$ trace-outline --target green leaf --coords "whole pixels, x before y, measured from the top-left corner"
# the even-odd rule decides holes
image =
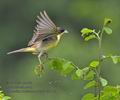
[[[92,34],[96,31],[91,29],[85,28],[84,28],[81,30],[82,36],[86,42],[87,41],[88,41],[97,37],[96,36],[95,34]]]
[[[103,90],[103,94],[105,95],[109,95],[110,94],[114,96],[120,92],[119,90],[118,92],[118,89],[116,87],[112,86],[105,86]]]
[[[112,21],[110,18],[105,18],[104,21],[104,26],[105,26],[109,25]]]
[[[86,73],[84,72],[85,73],[83,77],[84,80],[92,80],[94,78],[95,72],[91,70],[90,71]]]
[[[83,38],[85,35],[89,35],[89,33],[93,33],[94,31],[94,30],[86,28],[83,28],[81,31]]]
[[[87,80],[88,77],[87,77],[90,71],[89,67],[86,67],[82,69],[82,72],[81,79]]]
[[[102,78],[100,78],[100,81],[103,87],[107,85],[108,83],[108,81],[106,79]]]
[[[83,78],[83,70],[79,69],[77,69],[72,75],[72,79],[75,80],[81,79],[82,76]]]
[[[102,58],[102,59],[111,58],[114,64],[116,64],[120,62],[120,56],[115,56],[111,55],[105,56],[105,54]]]
[[[86,67],[82,69],[85,74],[89,72],[90,70],[90,68],[88,67]]]
[[[116,64],[118,63],[118,58],[115,56],[111,56],[113,63]]]
[[[120,99],[116,98],[117,97],[110,95],[112,94],[107,94],[109,95],[102,95],[100,99],[101,100],[120,100]]]
[[[112,86],[105,86],[103,89],[101,96],[101,100],[120,100],[118,99],[119,97],[119,92],[117,88]]]
[[[89,70],[91,69],[88,67],[86,67],[82,69],[82,74],[80,78],[84,80],[92,80],[94,78],[94,74],[95,74],[93,70]]]
[[[11,100],[11,97],[7,96],[4,96],[2,100]]]
[[[89,71],[89,67],[86,67],[82,69],[78,69],[72,74],[71,78],[74,80],[82,79],[83,80],[92,80],[94,77],[94,73],[95,75],[94,71],[90,70]]]
[[[120,86],[106,86],[103,88],[102,95],[102,100],[120,100]]]
[[[0,90],[0,100],[11,100],[11,97],[7,96],[4,95],[6,94],[2,93],[4,92]]]
[[[84,89],[87,89],[95,86],[96,84],[96,82],[94,80],[89,82],[85,85]]]
[[[0,90],[0,93],[4,92]]]
[[[75,72],[74,72],[71,77],[73,81],[74,80],[79,80],[81,78],[77,76]]]
[[[83,71],[81,69],[77,69],[79,70],[76,70],[76,74],[79,78],[80,77],[83,75]]]
[[[97,68],[95,67],[99,66],[99,61],[97,60],[93,61],[92,61],[89,66],[92,68]]]
[[[60,58],[52,58],[50,61],[49,65],[51,69],[55,70],[59,72],[63,75],[65,76],[73,71],[74,67],[73,63],[67,60]]]
[[[56,58],[52,58],[51,60],[50,58],[49,67],[54,70],[55,70],[60,72],[62,69],[63,63],[63,59]]]
[[[73,72],[74,67],[72,63],[68,61],[66,61],[65,63],[64,61],[63,67],[62,74],[65,75],[69,74],[72,70]]]
[[[0,97],[4,97],[4,93],[1,92],[0,95]]]
[[[83,96],[82,100],[95,100],[94,94],[90,93],[87,93],[87,94]]]
[[[108,34],[110,34],[108,35],[112,34],[112,29],[108,27],[104,27],[104,31]]]
[[[83,40],[88,41],[92,39],[96,38],[97,37],[93,34],[90,35],[84,38],[86,39]]]
[[[116,64],[120,62],[120,56],[111,56],[111,58],[114,64]]]

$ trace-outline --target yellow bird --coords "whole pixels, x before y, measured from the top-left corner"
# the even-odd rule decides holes
[[[57,27],[52,21],[47,14],[46,11],[44,11],[42,12],[44,13],[40,12],[40,16],[37,16],[37,21],[36,19],[37,24],[34,31],[32,39],[29,41],[28,46],[28,47],[17,50],[10,52],[6,53],[9,54],[11,54],[21,52],[31,52],[33,54],[37,54],[38,56],[38,58],[41,65],[41,59],[40,61],[41,56],[49,50],[49,49],[54,47],[57,46],[58,42],[59,42],[61,37],[64,33],[68,33],[67,30],[64,29],[60,27]]]

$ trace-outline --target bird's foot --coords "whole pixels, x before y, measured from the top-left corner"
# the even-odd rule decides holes
[[[39,64],[39,65],[35,67],[34,71],[36,75],[41,77],[44,71],[44,67],[43,64]]]

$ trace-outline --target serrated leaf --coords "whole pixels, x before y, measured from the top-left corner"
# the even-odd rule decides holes
[[[93,68],[97,68],[95,67],[99,66],[99,61],[97,60],[93,61],[92,61],[89,66]]]
[[[94,94],[90,93],[87,93],[87,94],[83,96],[82,100],[95,100]]]
[[[83,28],[81,31],[83,38],[85,34],[86,35],[89,35],[89,33],[93,33],[94,31],[94,30],[86,28]]]
[[[96,82],[94,80],[89,82],[85,85],[84,89],[87,89],[95,86],[96,84]]]
[[[97,37],[93,34],[90,35],[84,38],[86,39],[83,40],[88,41],[92,39],[96,38]]]
[[[109,18],[105,18],[104,21],[104,26],[105,26],[109,25],[112,21],[113,20]]]
[[[108,27],[104,27],[104,31],[108,34],[110,34],[108,35],[112,34],[112,29]]]
[[[100,81],[103,87],[107,85],[108,83],[108,81],[106,79],[102,78],[100,78]]]

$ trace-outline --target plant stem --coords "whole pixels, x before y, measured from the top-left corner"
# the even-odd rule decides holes
[[[101,64],[102,50],[102,36],[104,31],[103,27],[101,33],[99,36],[98,40],[99,52],[98,61],[99,59],[99,67],[95,69],[96,76],[96,80],[97,86],[95,88],[95,96],[97,93],[98,97],[98,100],[100,100],[100,98],[101,94],[100,96],[101,91],[101,87],[100,76],[101,68]]]
[[[102,38],[104,30],[104,27],[103,27],[101,32],[100,37],[98,41],[99,43],[99,62],[98,73],[100,77],[101,68],[100,64],[101,66],[101,59],[103,54],[102,51]]]

